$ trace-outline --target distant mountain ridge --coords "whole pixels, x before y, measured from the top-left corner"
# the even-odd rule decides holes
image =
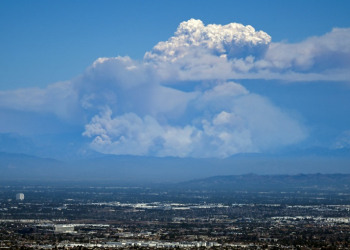
[[[213,158],[190,158],[168,157],[139,156],[123,155],[102,155],[96,158],[84,159],[78,159],[67,161],[61,161],[50,158],[45,158],[24,154],[19,154],[0,152],[0,179],[54,179],[58,180],[62,179],[77,180],[109,180],[135,182],[178,182],[204,178],[215,176],[239,175],[251,173],[262,175],[294,175],[299,173],[308,174],[316,173],[329,174],[339,173],[350,174],[350,157],[344,156],[323,156],[326,154],[303,154],[296,156],[290,156],[286,154],[241,154],[223,159]]]
[[[49,158],[43,158],[31,155],[23,154],[19,154],[0,152],[0,171],[1,175],[0,179],[37,179],[50,177],[55,176],[59,176],[63,166],[64,166],[64,162],[59,161],[55,159]]]
[[[271,153],[241,153],[233,155],[227,158],[248,158],[246,157],[255,158],[273,156],[277,158],[282,157],[337,157],[350,158],[350,148],[345,147],[343,148],[339,148],[333,149],[325,147],[309,147],[311,148],[299,149],[295,149],[285,150],[281,152]]]
[[[279,190],[290,189],[307,188],[311,190],[314,189],[337,189],[350,190],[350,174],[322,174],[318,173],[316,174],[307,174],[285,175],[259,175],[253,174],[237,175],[217,176],[201,179],[193,180],[180,183],[183,188],[207,189],[214,190],[218,189],[223,190],[230,190],[234,189],[241,190]]]
[[[105,155],[95,151],[89,147],[89,140],[80,135],[78,136],[70,134],[71,133],[57,135],[45,134],[32,137],[28,137],[14,133],[0,133],[0,152],[18,154],[25,154],[45,158],[53,158],[67,161],[85,159],[89,159],[101,156]]]

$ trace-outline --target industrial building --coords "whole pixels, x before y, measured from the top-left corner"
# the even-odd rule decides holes
[[[74,225],[55,225],[54,228],[54,233],[73,233],[74,231]]]
[[[16,200],[22,200],[20,201],[24,200],[24,194],[22,193],[17,193],[16,196]]]

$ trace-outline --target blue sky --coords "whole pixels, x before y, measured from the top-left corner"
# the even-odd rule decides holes
[[[349,54],[350,1],[148,1],[0,1],[0,68],[0,133],[14,133],[34,137],[44,134],[76,134],[66,143],[77,143],[78,137],[90,148],[102,153],[190,157],[226,157],[237,153],[274,151],[288,147],[307,147],[320,146],[331,147],[349,146],[347,140],[350,129],[350,119],[348,115],[350,106],[349,73],[350,58]],[[224,41],[210,47],[206,38],[191,37],[181,40],[188,27],[195,27],[199,32],[229,35],[231,31],[242,35],[249,31],[248,24],[256,30],[243,39],[229,38],[238,43],[227,45]],[[226,25],[231,23],[243,24],[238,30],[208,28],[210,24]],[[170,49],[155,45],[172,37],[179,43]],[[185,28],[178,28],[181,22],[186,22]],[[188,22],[191,18],[202,22]],[[188,43],[194,38],[198,44]],[[110,58],[106,60],[95,61],[99,58]],[[173,35],[177,28],[180,35]]]

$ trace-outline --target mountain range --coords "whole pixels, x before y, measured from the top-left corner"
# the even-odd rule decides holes
[[[279,175],[312,174],[316,173],[329,174],[339,173],[350,174],[350,150],[346,148],[332,150],[323,148],[316,148],[280,154],[238,154],[224,159],[212,158],[194,158],[162,157],[119,155],[104,155],[96,153],[97,157],[92,157],[91,154],[85,158],[66,160],[34,156],[27,154],[18,154],[14,153],[0,152],[0,169],[1,173],[0,180],[13,180],[17,179],[22,180],[49,180],[53,179],[58,180],[110,180],[128,182],[178,182],[210,177],[220,175],[239,175],[252,173],[262,175]]]
[[[307,174],[285,175],[261,175],[251,174],[239,175],[217,176],[201,179],[193,180],[181,183],[181,188],[186,189],[192,189],[223,190],[230,191],[234,190],[257,191],[268,191],[297,190],[306,189],[307,191],[322,190],[332,191],[336,190],[347,191],[350,187],[350,174],[322,174],[319,173],[315,174]]]

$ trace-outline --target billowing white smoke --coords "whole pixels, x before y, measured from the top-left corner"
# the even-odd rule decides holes
[[[270,36],[263,31],[256,32],[252,26],[246,26],[236,23],[232,23],[224,26],[212,24],[205,27],[201,20],[196,20],[192,19],[186,22],[182,22],[175,33],[175,36],[170,38],[167,42],[159,42],[151,51],[145,54],[145,61],[171,61],[173,62],[194,52],[209,54],[231,58],[239,58],[251,55],[261,55],[266,51],[271,40]]]
[[[335,28],[331,32],[319,37],[312,37],[298,44],[278,43],[272,43],[269,35],[261,31],[256,32],[253,27],[235,23],[224,25],[205,25],[199,20],[192,19],[180,24],[174,36],[167,41],[158,43],[151,51],[146,53],[144,60],[149,63],[155,63],[159,75],[166,79],[191,80],[224,79],[281,79],[291,81],[302,81],[325,80],[348,81],[350,77],[350,29]]]
[[[350,28],[346,29],[334,28],[331,32],[319,37],[312,37],[298,44],[276,43],[271,45],[265,56],[264,61],[269,64],[265,66],[271,69],[290,70],[297,72],[309,73],[311,72],[324,74],[328,78],[330,74],[335,80],[337,79],[336,74],[344,74],[344,70],[348,71],[350,67]]]
[[[343,80],[350,75],[350,29],[336,29],[321,37],[314,37],[297,44],[272,43],[270,36],[261,31],[255,31],[253,27],[234,23],[226,25],[205,25],[199,20],[191,20],[181,23],[174,36],[167,41],[158,43],[141,61],[135,61],[128,57],[100,58],[80,76],[70,81],[50,85],[45,89],[25,89],[0,92],[0,108],[44,114],[54,114],[65,121],[85,126],[84,136],[91,138],[91,148],[104,153],[119,154],[192,157],[224,157],[243,152],[259,152],[300,142],[306,137],[305,129],[298,121],[263,97],[250,92],[235,80],[244,78],[300,80],[317,80],[322,79]],[[193,91],[181,91],[179,87],[193,80],[198,84]]]
[[[92,147],[96,150],[104,153],[117,154],[122,154],[191,157],[224,157],[243,152],[258,152],[280,146],[296,143],[305,138],[305,132],[301,125],[277,108],[264,98],[258,95],[249,93],[242,85],[232,82],[222,82],[205,91],[199,91],[192,95],[192,99],[171,99],[171,95],[169,95],[170,106],[177,107],[184,103],[190,115],[186,114],[186,110],[182,110],[180,115],[175,118],[167,117],[168,111],[162,109],[162,103],[169,105],[166,99],[151,108],[156,115],[141,115],[138,109],[119,115],[113,115],[113,111],[107,106],[86,125],[84,135],[93,138]],[[180,119],[184,119],[185,126],[180,124]]]

